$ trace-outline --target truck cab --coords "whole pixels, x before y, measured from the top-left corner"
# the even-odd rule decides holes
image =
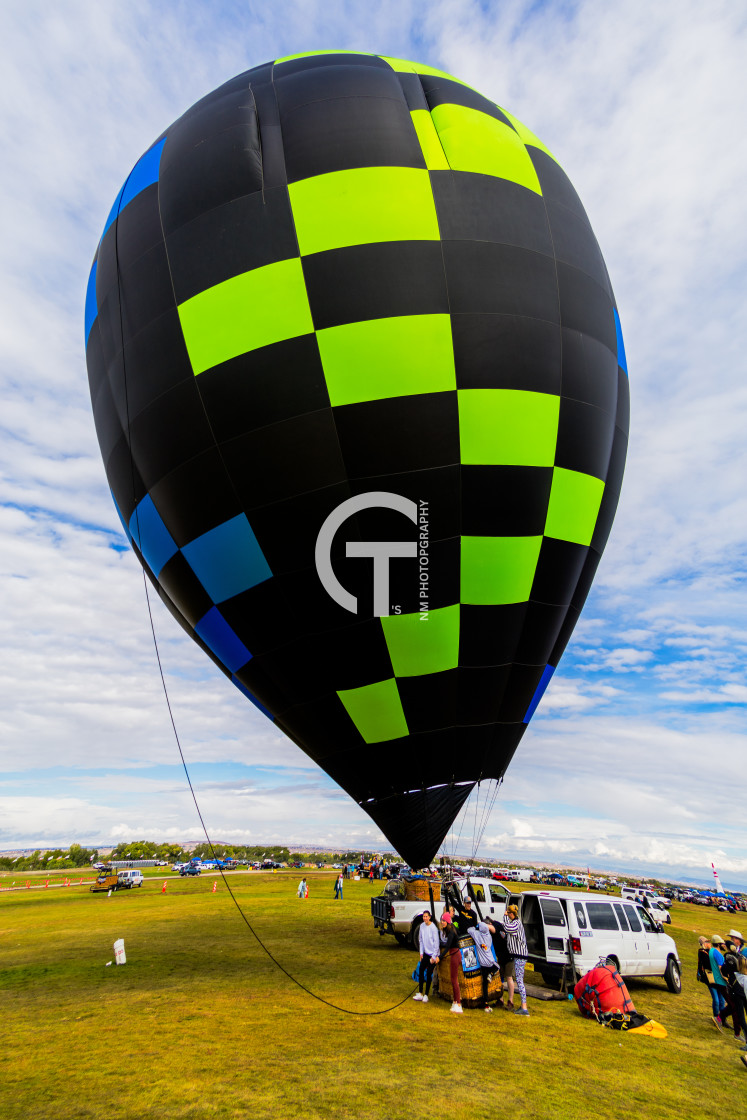
[[[415,897],[408,897],[415,884],[402,879],[394,879],[387,883],[382,894],[371,899],[371,910],[375,928],[381,935],[392,934],[400,945],[415,948],[418,942],[418,937],[423,911],[430,908],[430,893]],[[464,877],[444,882],[433,879],[430,884],[437,916],[441,913],[447,901],[447,896],[458,894],[461,901],[471,896],[478,919],[502,921],[506,906],[511,899],[511,894],[503,883],[482,877],[470,878]]]

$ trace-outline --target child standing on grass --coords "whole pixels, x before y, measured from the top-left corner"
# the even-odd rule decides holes
[[[305,878],[303,878],[298,885],[297,894],[299,898],[306,898],[307,886]]]
[[[475,944],[481,975],[484,1010],[489,1013],[493,1011],[488,1004],[488,990],[490,980],[498,969],[498,967],[493,955],[491,936],[496,930],[491,923],[479,922],[467,931]]]
[[[514,962],[515,981],[521,1000],[521,1007],[514,1012],[518,1015],[528,1016],[526,991],[524,981],[524,971],[528,955],[528,950],[524,928],[518,917],[518,907],[513,904],[507,907],[503,924],[506,935],[507,948]]]

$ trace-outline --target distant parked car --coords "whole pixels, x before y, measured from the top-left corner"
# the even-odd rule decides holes
[[[179,872],[180,876],[199,876],[201,873],[200,868],[193,865],[188,865],[180,868]]]

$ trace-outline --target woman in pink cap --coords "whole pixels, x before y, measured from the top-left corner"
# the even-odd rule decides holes
[[[441,956],[448,956],[451,984],[453,992],[453,1001],[450,1011],[457,1013],[463,1013],[459,980],[460,950],[458,944],[458,933],[453,923],[452,916],[452,907],[448,907],[442,915],[440,925]]]

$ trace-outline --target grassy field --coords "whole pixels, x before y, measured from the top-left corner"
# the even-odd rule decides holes
[[[0,1118],[166,1118],[402,1118],[441,1111],[453,1118],[508,1109],[512,1117],[608,1118],[622,1108],[639,1119],[707,1120],[741,1115],[747,1081],[734,1040],[711,1025],[708,992],[694,981],[697,934],[727,931],[722,915],[675,903],[672,927],[685,971],[682,995],[669,995],[662,979],[628,984],[637,1009],[665,1025],[669,1038],[657,1040],[609,1031],[582,1019],[572,1003],[529,1001],[530,1019],[475,1011],[456,1017],[439,998],[424,1006],[408,999],[393,1012],[372,1016],[349,1015],[314,1001],[276,969],[243,923],[219,877],[213,894],[213,877],[169,878],[150,872],[143,888],[107,895],[91,895],[86,886],[0,892],[0,1025],[3,1037],[0,1084]],[[234,873],[228,879],[251,923],[282,964],[314,992],[354,1012],[380,1010],[397,1003],[414,989],[410,977],[417,957],[373,931],[368,900],[379,884],[346,882],[344,902],[333,900],[333,872],[310,872],[310,899],[295,898],[298,872],[269,875]],[[127,965],[106,967],[118,937],[125,938]],[[46,877],[19,875],[38,886]],[[13,876],[3,875],[0,887],[9,887]]]

